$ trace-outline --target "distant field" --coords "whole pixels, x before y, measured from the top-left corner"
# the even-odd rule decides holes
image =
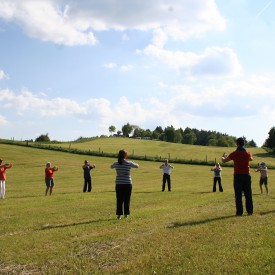
[[[167,158],[172,159],[202,160],[215,161],[219,162],[224,152],[228,154],[236,149],[236,147],[221,147],[201,146],[189,145],[150,140],[142,140],[130,138],[113,137],[111,138],[101,138],[79,143],[61,143],[55,146],[58,146],[68,148],[74,148],[84,150],[88,150],[101,152],[116,153],[121,149],[127,150],[129,155],[160,157],[163,159]],[[248,150],[252,153],[254,158],[253,163],[257,164],[258,163],[264,161],[271,166],[275,166],[275,156],[268,153],[262,148],[249,148]]]
[[[255,212],[253,216],[235,217],[235,209],[232,182],[233,168],[226,167],[222,170],[224,193],[212,193],[213,172],[206,166],[175,164],[175,168],[172,172],[172,192],[161,192],[161,184],[162,172],[159,168],[159,163],[139,160],[140,168],[132,171],[133,181],[133,189],[130,219],[117,221],[115,215],[115,194],[114,189],[115,171],[109,168],[115,158],[95,157],[17,146],[0,144],[0,157],[15,165],[7,171],[6,192],[6,200],[0,200],[0,245],[1,249],[0,266],[0,274],[271,274],[275,274],[275,246],[274,231],[275,221],[274,170],[269,170],[269,195],[260,195],[258,186],[259,174],[252,171],[253,195]],[[206,154],[210,157],[219,157],[223,152],[223,148],[189,146],[151,141],[112,138],[71,145],[93,150],[99,149],[116,152],[123,147],[131,153],[133,149],[135,154],[163,154],[163,158],[170,153],[202,158]],[[48,160],[61,168],[56,174],[53,195],[45,197],[44,168]],[[93,193],[82,193],[83,173],[81,167],[85,158],[96,164],[96,169],[92,171],[93,181]],[[263,160],[270,164],[273,159],[258,148],[252,149],[257,162]]]

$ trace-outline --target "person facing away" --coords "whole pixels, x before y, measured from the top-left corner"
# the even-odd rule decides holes
[[[260,180],[259,182],[261,194],[263,193],[262,186],[264,184],[266,190],[266,194],[268,194],[268,176],[267,171],[268,169],[265,163],[266,162],[261,162],[260,167],[257,169],[255,169],[255,172],[260,172]]]
[[[118,158],[117,162],[115,162],[110,166],[112,169],[116,169],[116,181],[115,179],[116,185],[116,211],[117,219],[120,219],[123,214],[126,219],[130,213],[130,203],[132,188],[132,179],[131,174],[130,172],[131,168],[138,168],[139,166],[138,164],[131,161],[127,161],[127,152],[124,150],[120,150],[118,154]]]
[[[222,192],[223,192],[223,190],[221,180],[221,173],[222,169],[219,163],[216,163],[215,167],[210,170],[213,171],[214,171],[214,177],[213,188],[213,192],[216,192],[216,185],[218,181],[219,187],[219,191]]]
[[[5,199],[5,194],[6,190],[5,186],[6,176],[6,170],[11,168],[12,166],[13,165],[9,163],[5,164],[1,164],[3,163],[3,159],[0,159],[0,199]]]
[[[84,181],[83,192],[87,192],[85,191],[91,192],[92,188],[92,183],[91,170],[95,168],[95,164],[90,164],[87,159],[86,161],[85,159],[84,164],[82,167],[84,172]]]
[[[165,186],[167,181],[168,188],[168,191],[171,191],[171,178],[170,173],[171,175],[171,169],[173,169],[175,168],[168,163],[168,159],[166,159],[164,163],[164,164],[161,165],[160,168],[161,169],[163,170],[163,174],[162,187],[162,192],[166,191],[165,190]]]
[[[242,216],[243,212],[242,194],[244,193],[245,199],[246,210],[249,216],[253,214],[253,203],[252,196],[251,181],[250,168],[249,164],[253,159],[252,154],[245,149],[244,144],[244,138],[237,138],[237,149],[233,152],[228,155],[228,157],[225,153],[222,157],[222,162],[224,163],[233,160],[234,164],[234,190],[235,194],[236,214],[238,216]]]
[[[45,181],[46,187],[45,196],[47,196],[49,190],[49,195],[53,194],[52,193],[52,190],[54,186],[54,172],[58,171],[58,167],[54,166],[55,167],[51,167],[51,163],[49,162],[46,163],[45,174]]]

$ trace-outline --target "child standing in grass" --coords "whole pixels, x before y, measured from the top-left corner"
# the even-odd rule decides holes
[[[124,150],[120,150],[118,155],[118,159],[117,162],[113,163],[111,166],[112,169],[116,169],[116,194],[117,204],[116,211],[117,219],[120,219],[123,214],[126,219],[130,213],[130,201],[132,190],[132,180],[130,172],[131,168],[137,168],[140,166],[139,165],[131,161],[127,161],[127,152]]]
[[[223,190],[221,180],[221,173],[222,169],[219,163],[216,163],[215,168],[212,168],[211,171],[214,171],[214,175],[213,188],[213,192],[216,192],[216,185],[218,181],[219,187],[219,191],[222,192],[223,192]]]
[[[45,179],[46,187],[45,196],[47,196],[49,190],[49,195],[53,194],[52,193],[52,190],[54,186],[54,172],[58,171],[58,167],[51,167],[51,163],[49,162],[46,163],[45,174]]]
[[[0,199],[5,199],[5,189],[6,173],[6,169],[8,169],[12,167],[12,164],[6,164],[2,165],[3,159],[0,159]]]
[[[266,194],[268,194],[268,177],[267,170],[268,170],[266,165],[265,162],[261,162],[260,167],[257,169],[255,169],[255,172],[260,172],[260,180],[259,182],[261,194],[263,193],[262,186],[264,184],[266,190]]]

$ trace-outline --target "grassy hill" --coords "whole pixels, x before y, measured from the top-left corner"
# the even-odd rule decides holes
[[[183,160],[196,162],[208,162],[212,163],[216,161],[220,162],[221,157],[224,152],[228,154],[236,149],[236,147],[228,147],[202,146],[173,143],[151,140],[144,140],[120,137],[110,137],[108,138],[98,138],[80,142],[70,142],[52,143],[46,144],[42,143],[42,146],[53,148],[61,148],[73,151],[74,149],[82,151],[91,152],[98,154],[111,154],[116,155],[120,149],[124,149],[128,151],[129,157],[133,158],[144,157],[150,158],[163,161],[162,160],[168,157],[172,162],[176,162],[179,160]],[[262,148],[253,147],[248,149],[253,155],[254,160],[250,163],[252,167],[257,166],[259,162],[265,161],[270,168],[275,168],[275,158],[274,154],[268,153]],[[21,142],[21,144],[26,144],[25,142]]]
[[[234,195],[232,185],[232,167],[224,167],[222,172],[224,193],[212,193],[213,172],[206,166],[176,164],[171,176],[172,182],[172,192],[160,192],[162,175],[158,162],[138,161],[140,168],[132,171],[133,181],[133,190],[131,204],[131,217],[127,220],[115,220],[115,194],[114,189],[115,171],[109,168],[116,159],[81,155],[4,144],[0,144],[0,156],[14,165],[7,173],[6,190],[6,200],[0,200],[0,244],[1,248],[0,267],[0,274],[193,274],[275,274],[275,264],[274,216],[275,210],[274,184],[275,170],[269,170],[269,196],[259,194],[259,173],[252,172],[254,206],[255,212],[253,216],[235,217]],[[171,158],[183,156],[195,158],[220,157],[224,149],[192,146],[151,141],[112,138],[95,140],[85,143],[62,144],[57,146],[79,146],[86,149],[116,152],[123,147],[131,154],[132,149],[135,154],[163,154],[162,158],[166,158],[169,152]],[[60,167],[56,174],[53,195],[45,197],[44,168],[47,160]],[[93,193],[82,193],[83,175],[81,167],[85,158],[96,164],[96,169],[92,171],[93,181]],[[259,148],[253,148],[256,161],[265,161],[272,164],[273,159]]]

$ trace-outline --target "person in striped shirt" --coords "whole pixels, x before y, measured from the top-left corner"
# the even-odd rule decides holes
[[[115,179],[116,187],[116,211],[117,219],[121,219],[121,217],[124,213],[124,217],[127,218],[130,213],[130,202],[132,190],[132,179],[131,174],[130,172],[131,168],[138,168],[139,166],[138,164],[131,161],[127,161],[127,151],[123,150],[120,150],[118,154],[118,158],[117,162],[114,162],[111,166],[112,169],[116,169],[116,181]]]

